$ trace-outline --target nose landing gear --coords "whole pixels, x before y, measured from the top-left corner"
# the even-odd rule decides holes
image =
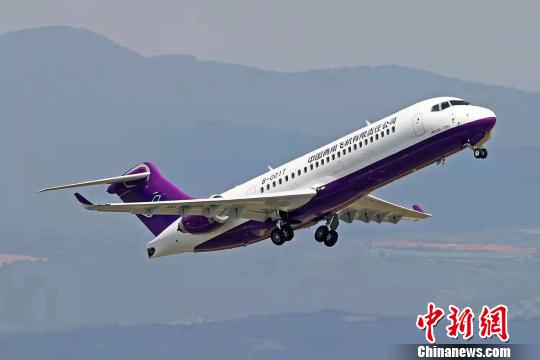
[[[473,151],[474,157],[478,159],[483,159],[487,158],[488,154],[488,153],[487,149],[483,148],[475,148]]]

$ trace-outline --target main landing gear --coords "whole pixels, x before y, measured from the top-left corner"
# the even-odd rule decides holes
[[[488,154],[488,153],[487,149],[483,148],[474,148],[473,151],[474,157],[478,159],[483,159],[487,158]]]
[[[287,241],[293,240],[294,236],[294,232],[292,228],[289,224],[281,224],[281,225],[273,229],[270,236],[271,239],[274,244],[279,246],[283,244]]]
[[[315,232],[315,238],[318,242],[322,242],[328,247],[334,246],[337,242],[339,236],[336,230],[339,224],[339,217],[335,214],[326,219],[326,224],[318,227]],[[290,224],[278,220],[277,226],[271,231],[270,238],[274,244],[279,246],[294,238],[294,232]]]
[[[319,226],[316,230],[314,236],[316,241],[324,243],[327,247],[331,247],[335,245],[338,239],[338,234],[336,230],[339,224],[339,220],[337,216],[338,215],[334,215],[328,219],[326,225]]]

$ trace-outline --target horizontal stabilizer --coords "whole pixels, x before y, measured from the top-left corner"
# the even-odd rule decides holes
[[[139,180],[150,176],[150,172],[142,172],[144,173],[139,173],[120,176],[88,181],[83,182],[64,185],[46,188],[40,190],[37,192],[42,192],[56,190],[81,187],[92,186],[106,184],[122,183]]]

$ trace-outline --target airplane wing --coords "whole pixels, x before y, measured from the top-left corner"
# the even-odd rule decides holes
[[[395,224],[402,220],[406,220],[419,221],[432,216],[424,211],[417,205],[414,205],[412,209],[388,202],[371,195],[367,195],[349,206],[338,213],[339,219],[349,223],[355,220],[360,220],[367,223],[374,221],[378,223],[387,222]]]
[[[312,189],[298,190],[261,194],[241,197],[216,197],[200,199],[147,202],[115,203],[93,204],[77,192],[75,196],[84,207],[89,210],[108,212],[123,212],[148,216],[157,215],[201,215],[209,217],[217,216],[229,216],[253,220],[264,221],[270,217],[274,218],[278,211],[290,211],[307,203],[317,193],[313,188]]]

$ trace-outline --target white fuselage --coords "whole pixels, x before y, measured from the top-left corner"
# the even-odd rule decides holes
[[[439,111],[432,111],[432,106],[459,98],[443,97],[423,101],[401,110],[319,148],[222,193],[222,197],[242,196],[309,188],[317,189],[362,169],[425,140],[454,128],[479,119],[495,117],[492,111],[483,107],[468,105],[451,106]],[[179,219],[148,244],[158,249],[158,256],[195,251],[197,246],[245,223],[244,219],[229,219],[223,226],[205,234],[194,234],[182,233],[177,230]],[[311,225],[309,221],[299,227]],[[339,207],[334,211],[340,211]]]

